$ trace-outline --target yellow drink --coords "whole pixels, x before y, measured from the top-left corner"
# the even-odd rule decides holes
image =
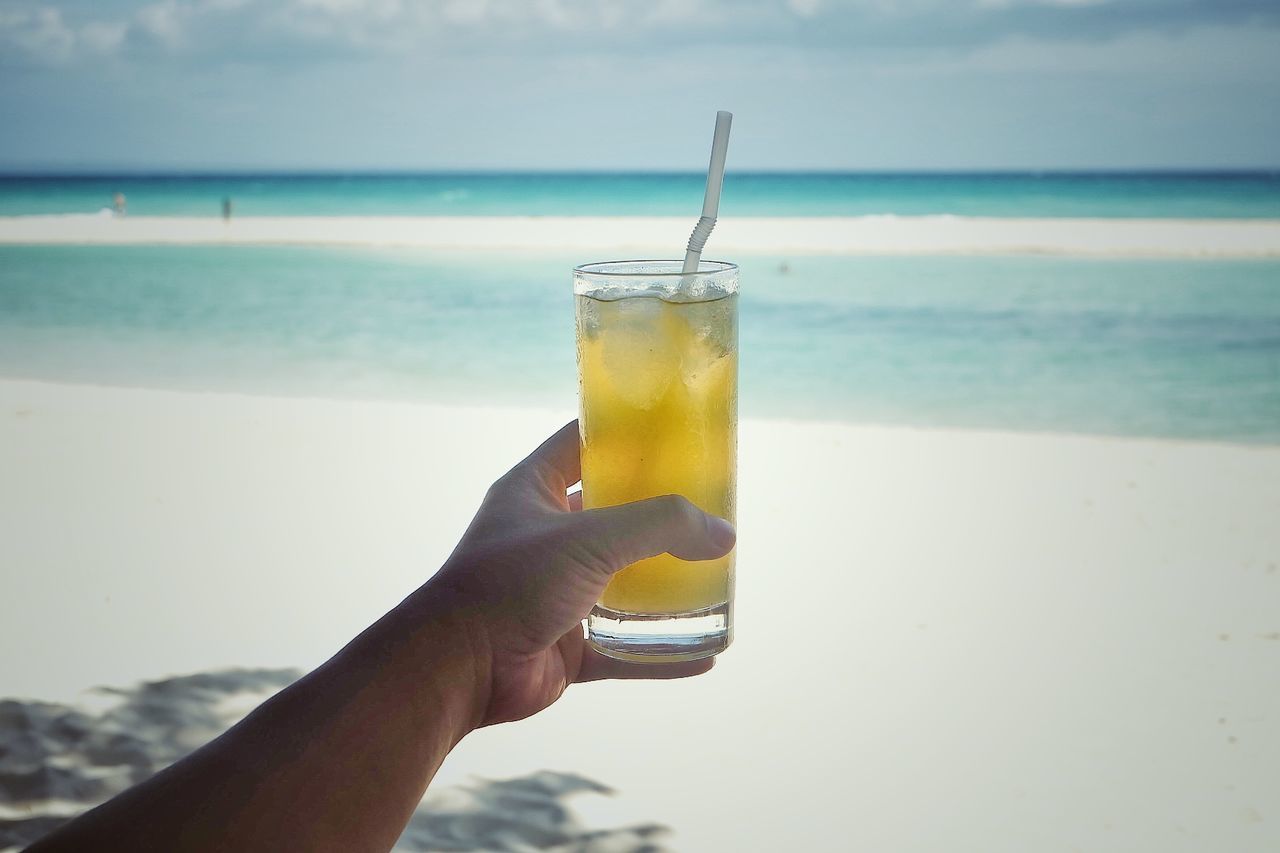
[[[680,494],[707,512],[735,522],[737,366],[737,295],[711,290],[698,302],[681,293],[650,294],[603,300],[579,293],[576,297],[581,410],[583,507],[609,506],[667,494]],[[732,600],[734,554],[716,560],[689,562],[664,554],[635,563],[616,574],[601,597],[601,606],[621,614],[688,614],[726,605]]]

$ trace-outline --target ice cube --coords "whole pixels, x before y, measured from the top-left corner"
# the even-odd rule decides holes
[[[724,399],[732,392],[733,367],[735,359],[728,354],[722,344],[702,328],[689,335],[684,344],[681,375],[683,382],[691,397],[702,405]]]
[[[652,409],[662,398],[674,377],[681,373],[681,354],[679,346],[667,327],[665,303],[655,298],[635,298],[609,303],[608,316],[602,310],[600,339],[604,366],[616,395],[632,407],[644,410]]]

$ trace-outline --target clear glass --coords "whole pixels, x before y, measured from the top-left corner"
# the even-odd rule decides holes
[[[727,262],[703,261],[695,273],[683,274],[680,259],[591,263],[574,269],[584,508],[607,506],[668,494],[680,494],[707,512],[736,522],[738,327],[738,267]],[[687,562],[666,553],[631,565],[616,573],[588,618],[588,638],[595,648],[614,658],[643,661],[693,660],[717,654],[731,643],[735,553],[716,560]]]

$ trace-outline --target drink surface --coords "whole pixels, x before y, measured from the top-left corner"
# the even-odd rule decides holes
[[[584,508],[607,506],[668,494],[680,494],[705,511],[735,521],[737,368],[737,298],[734,294],[709,301],[675,302],[648,295],[606,300],[577,295],[577,334],[581,407],[583,498]],[[734,554],[716,560],[689,562],[664,554],[635,563],[616,574],[602,595],[601,604],[614,611],[648,614],[686,613],[722,604],[731,598]]]

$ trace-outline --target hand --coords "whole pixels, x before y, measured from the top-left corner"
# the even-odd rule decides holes
[[[614,572],[636,561],[666,552],[687,560],[717,559],[732,549],[736,535],[729,522],[706,514],[682,497],[669,495],[620,506],[581,511],[580,493],[568,497],[566,489],[580,479],[578,422],[565,426],[491,487],[478,513],[449,560],[421,593],[444,598],[471,636],[475,655],[482,657],[476,672],[488,674],[488,685],[480,685],[480,726],[525,718],[552,704],[570,684],[605,678],[677,678],[707,672],[714,659],[675,663],[630,663],[608,658],[587,646],[581,624]]]
[[[571,683],[611,677],[673,678],[706,672],[712,660],[673,664],[631,664],[607,658],[587,648],[580,624],[614,572],[636,561],[665,552],[690,560],[719,558],[733,547],[735,535],[729,523],[704,514],[683,498],[666,496],[617,507],[584,511],[567,497],[567,487],[580,478],[578,424],[569,424],[493,485],[455,552],[435,576],[320,667],[267,701],[220,738],[36,843],[43,850],[119,849],[160,850],[391,849],[448,752],[474,727],[526,717],[553,703]]]

